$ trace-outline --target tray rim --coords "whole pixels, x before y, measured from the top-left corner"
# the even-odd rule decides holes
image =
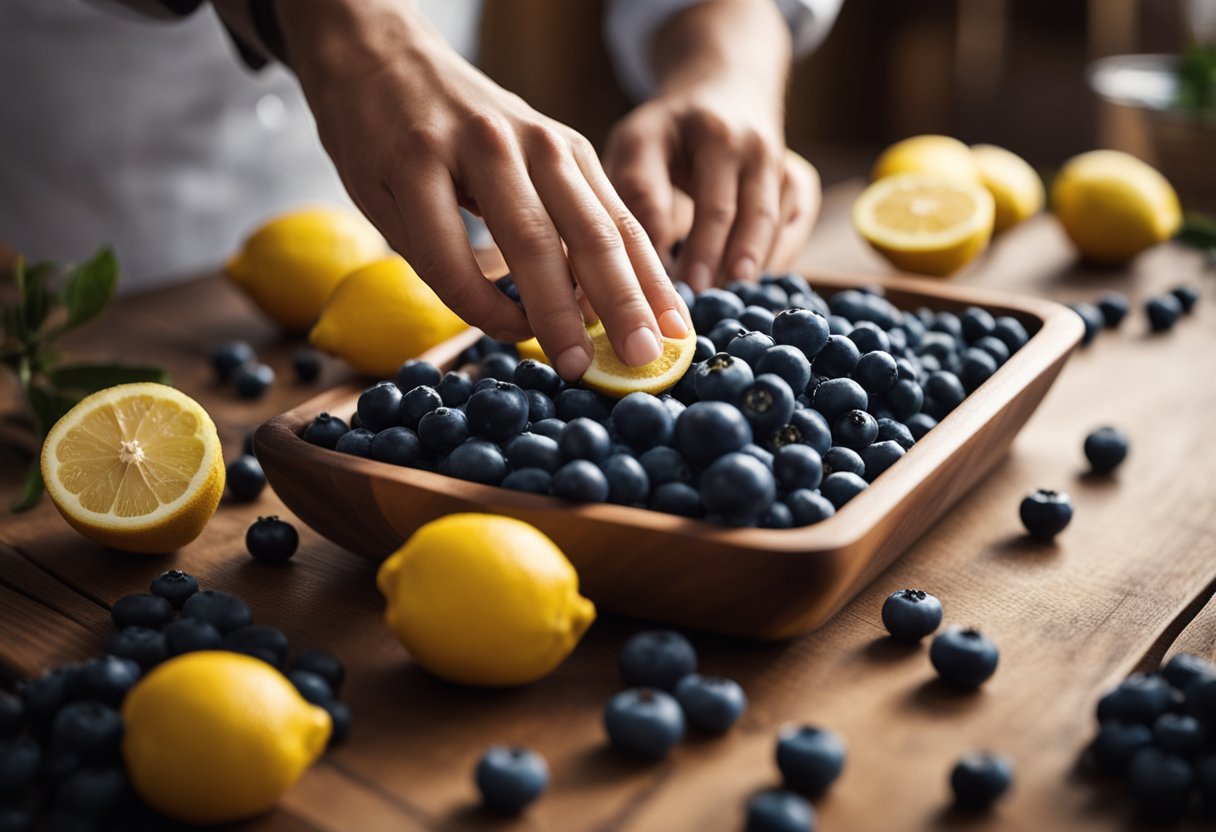
[[[344,382],[267,421],[255,433],[255,445],[274,445],[319,464],[361,476],[372,476],[443,495],[451,499],[510,509],[557,511],[636,529],[641,533],[659,533],[740,548],[761,549],[772,554],[804,555],[832,551],[853,545],[866,536],[925,478],[947,461],[977,428],[995,417],[1029,384],[1056,362],[1064,359],[1080,342],[1084,327],[1079,317],[1064,305],[1040,298],[907,276],[874,276],[824,272],[805,276],[813,287],[838,291],[876,285],[891,291],[957,305],[975,305],[1035,321],[1038,326],[1027,343],[904,456],[832,517],[815,525],[791,529],[732,528],[697,519],[683,518],[642,508],[609,504],[584,504],[460,480],[434,472],[398,466],[344,454],[307,443],[299,435],[306,423],[321,410],[333,411],[366,388],[366,379],[357,378]],[[416,357],[444,367],[483,334],[472,327]]]

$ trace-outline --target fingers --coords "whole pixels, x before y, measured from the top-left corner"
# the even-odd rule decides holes
[[[622,202],[647,233],[655,249],[665,255],[677,239],[673,223],[673,191],[670,169],[672,142],[658,130],[642,126],[636,121],[626,121],[610,137],[604,160],[604,172]]]
[[[768,261],[768,270],[779,271],[788,269],[805,246],[816,221],[821,203],[821,187],[818,172],[807,160],[791,150],[787,150],[785,157],[785,173],[782,184],[781,201],[781,219]]]
[[[694,291],[699,292],[711,286],[718,271],[727,240],[736,217],[740,169],[737,160],[725,145],[707,145],[692,161],[690,193],[694,203],[694,214],[692,228],[681,250],[678,267],[679,275]]]
[[[531,330],[520,309],[484,277],[473,255],[458,211],[455,189],[448,171],[439,166],[420,169],[401,166],[389,187],[393,193],[365,194],[363,200],[368,206],[387,238],[447,306],[465,321],[480,328],[495,339],[516,342],[530,337]]]
[[[781,168],[774,162],[768,162],[762,158],[743,167],[739,187],[738,212],[720,269],[728,279],[750,282],[755,281],[766,264],[777,232],[779,223],[782,174]]]

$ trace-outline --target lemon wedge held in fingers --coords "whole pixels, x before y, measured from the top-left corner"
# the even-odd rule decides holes
[[[601,321],[588,326],[588,333],[592,339],[594,350],[593,361],[580,381],[585,387],[613,398],[621,398],[635,392],[643,392],[656,395],[674,386],[689,368],[696,348],[696,334],[691,328],[686,336],[680,339],[662,337],[663,352],[659,358],[641,367],[630,367],[618,358]]]

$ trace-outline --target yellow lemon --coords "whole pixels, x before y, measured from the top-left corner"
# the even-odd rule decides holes
[[[930,134],[911,137],[897,142],[886,149],[879,157],[875,164],[871,179],[878,180],[887,176],[904,173],[934,173],[968,182],[979,182],[979,173],[970,148],[956,139],[947,136]]]
[[[1145,249],[1169,238],[1177,232],[1182,220],[1177,194],[1165,177],[1146,163],[1128,154],[1111,150],[1099,150],[1082,154],[1069,160],[1059,172],[1052,186],[1052,207],[1069,236],[1085,258],[1095,262],[1114,264],[1126,262]]]
[[[392,255],[369,264],[351,273],[338,287],[325,305],[320,318],[308,339],[316,347],[344,359],[359,373],[381,377],[392,377],[401,363],[466,329],[466,323],[448,309],[429,287],[400,256]]]
[[[595,617],[595,605],[578,593],[578,574],[559,548],[536,528],[518,519],[486,514],[468,513],[449,515],[421,526],[380,568],[376,583],[387,601],[386,622],[418,664],[436,676],[455,683],[479,686],[512,686],[534,681],[550,673],[572,650]]]
[[[382,237],[362,215],[352,209],[330,206],[299,210],[279,216],[255,231],[226,265],[226,273],[269,317],[288,330],[305,331],[315,323],[327,299],[341,280],[353,270],[385,254],[387,247]]]
[[[630,367],[620,360],[616,355],[601,322],[597,322],[588,328],[594,347],[593,361],[581,379],[583,386],[613,398],[621,398],[633,392],[657,394],[675,385],[689,368],[696,348],[696,333],[692,330],[682,339],[662,337],[663,351],[660,357],[642,367]]]
[[[908,173],[886,177],[870,185],[853,205],[852,218],[855,228],[881,254],[900,269],[923,274],[945,276],[955,272],[986,248],[993,230],[994,202],[990,193],[980,185],[933,174]]]
[[[1042,181],[1036,172],[1025,160],[1008,150],[994,145],[980,144],[971,148],[983,184],[993,196],[995,210],[994,233],[999,233],[1029,218],[1042,209],[1045,197]]]
[[[540,346],[538,341],[535,337],[526,341],[518,342],[516,345],[520,360],[532,359],[545,364],[551,364],[548,357]]]
[[[124,737],[121,751],[134,789],[149,806],[171,818],[195,825],[229,822],[268,811],[324,751],[333,726],[327,711],[306,701],[284,675],[260,659],[225,651],[201,651],[182,655],[157,666],[130,691],[123,704]]]
[[[118,385],[87,396],[60,419],[50,431],[42,449],[41,468],[49,497],[70,525],[86,537],[111,548],[144,553],[159,553],[175,550],[195,539],[215,512],[225,487],[225,469],[216,428],[208,414],[196,401],[170,386],[153,383]]]

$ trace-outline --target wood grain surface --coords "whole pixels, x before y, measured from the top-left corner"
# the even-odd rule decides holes
[[[1093,730],[1092,707],[1102,690],[1135,668],[1154,665],[1175,643],[1213,658],[1216,612],[1208,604],[1216,577],[1216,448],[1209,423],[1216,404],[1216,283],[1197,255],[1169,245],[1148,253],[1126,270],[1081,268],[1052,219],[1043,217],[1008,233],[959,283],[1028,292],[1063,301],[1091,299],[1107,287],[1126,291],[1137,305],[1122,328],[1077,353],[1002,463],[899,560],[821,629],[789,642],[761,645],[693,634],[705,670],[740,680],[752,705],[739,727],[723,739],[690,738],[665,762],[647,766],[623,760],[607,749],[600,724],[601,707],[619,685],[615,665],[618,647],[642,622],[603,616],[565,665],[544,681],[512,692],[467,690],[440,683],[415,668],[381,622],[382,602],[373,586],[374,565],[303,530],[301,552],[284,568],[255,563],[243,552],[242,533],[255,516],[285,511],[271,493],[249,506],[223,505],[199,540],[172,556],[153,558],[105,552],[72,533],[49,505],[0,521],[0,664],[13,677],[97,652],[109,630],[108,605],[171,566],[191,570],[206,585],[246,596],[260,622],[282,627],[297,645],[327,647],[346,659],[350,676],[344,693],[357,718],[351,741],[312,770],[275,813],[240,827],[270,832],[470,829],[567,830],[728,830],[741,828],[743,802],[754,789],[775,783],[774,737],[782,723],[805,721],[841,731],[851,747],[846,772],[828,797],[817,802],[822,830],[1091,830],[1135,828],[1126,805],[1076,771],[1077,756]],[[290,381],[287,344],[222,280],[208,279],[125,302],[71,344],[75,355],[158,360],[172,367],[177,385],[201,400],[217,420],[228,454],[236,454],[245,431],[317,393]],[[897,647],[884,638],[878,611],[886,594],[904,586],[919,586],[942,597],[948,623],[977,625],[1001,646],[1001,667],[980,692],[960,696],[937,685],[924,648]],[[486,744],[520,742],[545,754],[554,774],[552,790],[519,821],[495,819],[478,809],[470,771]],[[947,772],[961,752],[987,747],[1013,757],[1019,775],[1013,792],[992,817],[965,818],[948,811]],[[858,187],[843,186],[828,192],[822,221],[800,265],[805,271],[880,272],[885,268],[848,230],[847,209]],[[281,374],[269,397],[251,406],[212,383],[204,357],[209,346],[231,336],[248,338]],[[1067,489],[1076,503],[1076,518],[1053,546],[1033,543],[1021,534],[1016,505],[1027,491],[1040,486]],[[1150,337],[1138,301],[1187,279],[1205,292],[1196,312],[1169,334]],[[1112,479],[1087,476],[1080,445],[1089,429],[1109,422],[1131,435],[1132,455]],[[0,500],[15,494],[26,460],[8,449],[0,451]],[[320,385],[342,381],[342,368],[330,364]]]

